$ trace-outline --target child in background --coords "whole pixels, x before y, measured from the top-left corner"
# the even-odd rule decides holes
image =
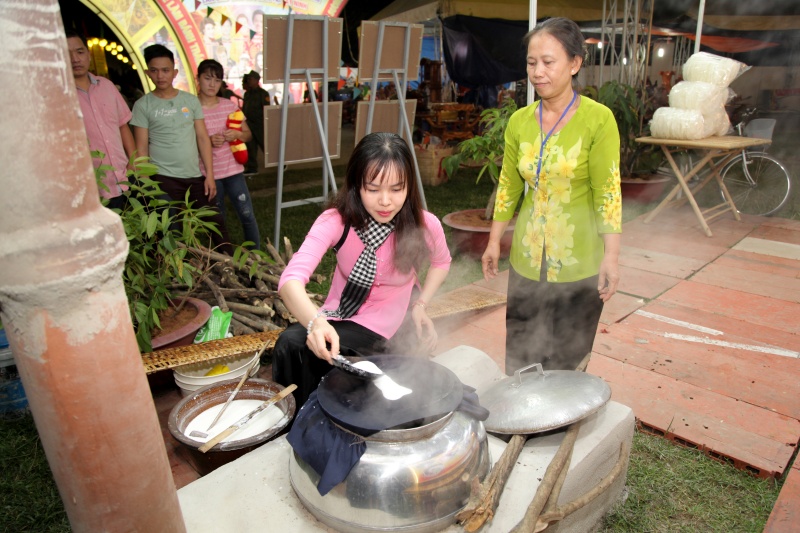
[[[256,249],[260,249],[260,236],[257,222],[254,213],[251,199],[244,174],[244,167],[235,160],[230,143],[236,140],[247,142],[251,140],[252,135],[246,121],[242,121],[241,130],[229,129],[227,125],[228,116],[239,108],[229,100],[217,96],[222,82],[223,66],[215,60],[204,60],[199,64],[197,73],[198,95],[202,108],[205,124],[212,146],[213,176],[216,181],[216,201],[221,214],[225,217],[225,195],[229,198],[235,209],[243,229],[245,240],[253,242]],[[201,160],[200,171],[207,176],[205,166]]]

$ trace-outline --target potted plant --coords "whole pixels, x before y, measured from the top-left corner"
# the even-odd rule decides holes
[[[194,208],[188,202],[188,198],[183,202],[167,199],[156,181],[149,179],[158,169],[145,158],[137,158],[128,172],[130,178],[127,205],[122,209],[114,209],[121,219],[129,244],[129,250],[123,273],[123,282],[139,347],[142,352],[152,351],[154,345],[160,348],[177,345],[184,338],[192,339],[195,333],[210,317],[210,305],[192,298],[173,299],[170,288],[176,282],[186,284],[191,288],[203,273],[190,262],[191,256],[187,246],[194,248],[207,245],[210,232],[218,232],[216,224],[207,219],[212,213],[209,207]],[[166,332],[160,342],[154,342],[154,335],[163,329],[165,320],[172,321],[187,307],[188,316],[183,319],[189,323],[188,332]],[[102,166],[97,169],[98,186],[104,187],[101,177],[110,167]]]
[[[646,95],[641,96],[634,87],[613,80],[605,83],[596,91],[584,92],[610,109],[616,120],[620,136],[620,170],[623,198],[635,199],[645,202],[653,201],[660,195],[669,177],[654,175],[663,161],[663,156],[658,146],[637,144],[635,138],[647,135],[649,128],[647,123],[654,110],[655,99]]]
[[[484,208],[461,211],[450,213],[443,218],[443,223],[450,227],[454,245],[462,252],[472,256],[480,257],[487,244],[494,208],[496,193],[505,145],[504,138],[506,127],[511,116],[517,109],[514,99],[506,99],[501,108],[488,108],[482,111],[480,121],[482,134],[459,143],[457,153],[443,159],[442,166],[449,178],[453,178],[461,167],[479,165],[479,170],[476,182],[486,175],[495,184]],[[501,253],[507,255],[510,247],[514,224],[513,218],[501,243]]]

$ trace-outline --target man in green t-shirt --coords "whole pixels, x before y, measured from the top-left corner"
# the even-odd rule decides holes
[[[163,45],[156,44],[145,48],[144,53],[148,68],[147,74],[157,88],[135,102],[130,123],[134,128],[134,136],[138,156],[149,156],[151,161],[159,170],[153,178],[167,195],[174,200],[183,200],[189,190],[189,199],[195,207],[211,207],[216,214],[210,219],[217,224],[222,236],[212,233],[214,244],[223,252],[232,254],[232,249],[222,216],[217,209],[215,200],[216,190],[212,164],[212,145],[205,126],[202,108],[197,97],[172,86],[178,71],[175,66],[173,53]],[[201,173],[199,166],[201,158],[207,171],[205,178]]]

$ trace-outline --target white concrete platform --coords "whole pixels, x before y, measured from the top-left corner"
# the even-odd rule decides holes
[[[262,446],[177,491],[188,533],[238,533],[272,531],[300,532],[333,531],[307,512],[294,493],[290,483],[288,465],[292,451],[284,436]],[[612,401],[599,411],[582,422],[569,471],[559,499],[560,505],[574,500],[595,486],[615,465],[622,442],[632,443],[634,424],[633,412],[627,407]],[[521,520],[565,434],[561,431],[529,438],[509,478],[493,520],[481,531],[503,533],[508,532]],[[492,383],[505,377],[495,363],[483,352],[461,345],[433,359],[451,369],[463,382],[476,388],[479,393]],[[547,530],[555,532],[591,532],[603,517],[619,499],[624,487],[625,476],[621,476],[609,489],[587,506]],[[506,445],[502,440],[489,435],[489,444],[493,463],[499,458]],[[455,533],[463,531],[459,525],[454,524],[442,531]]]

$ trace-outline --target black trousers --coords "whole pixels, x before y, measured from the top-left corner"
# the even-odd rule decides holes
[[[574,370],[587,354],[591,351],[603,306],[597,288],[598,276],[567,283],[551,283],[544,281],[534,281],[524,277],[511,268],[509,274],[507,311],[506,316],[506,348],[505,371],[509,376],[522,367],[541,362],[544,370]]]
[[[204,177],[192,178],[175,178],[157,174],[152,176],[153,180],[158,182],[162,191],[175,201],[184,201],[187,189],[190,191],[189,200],[194,208],[203,207],[209,207],[214,213],[208,220],[216,223],[221,235],[210,231],[211,239],[218,251],[233,256],[233,247],[224,220],[218,208],[215,197],[210,202],[204,191]]]
[[[284,386],[295,384],[298,388],[293,392],[298,410],[305,403],[311,393],[317,388],[322,377],[333,368],[330,364],[316,356],[306,345],[307,332],[305,326],[296,323],[289,326],[279,337],[272,352],[272,380]],[[352,356],[373,355],[384,352],[386,342],[385,338],[360,325],[347,320],[337,321],[332,320],[328,322],[333,326],[339,336],[341,354],[346,357]]]

